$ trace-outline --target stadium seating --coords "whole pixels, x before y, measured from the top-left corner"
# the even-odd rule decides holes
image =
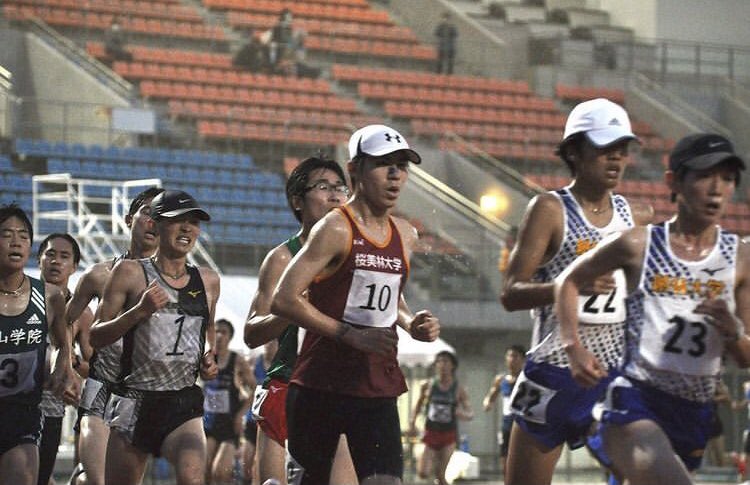
[[[230,244],[276,245],[299,227],[288,209],[284,193],[284,181],[278,173],[264,172],[256,168],[251,157],[244,155],[187,150],[154,149],[139,147],[108,147],[58,143],[52,144],[41,140],[19,139],[16,143],[16,151],[24,154],[48,157],[47,173],[68,173],[79,178],[122,180],[144,178],[161,178],[165,186],[187,190],[203,203],[213,219],[206,230],[214,237]],[[28,195],[28,204],[30,209],[31,179],[30,175],[13,173],[6,175],[2,157],[0,157],[0,174],[3,191]],[[43,233],[51,230],[44,226]]]
[[[317,0],[282,1],[274,0],[257,0],[250,2],[239,0],[202,0],[206,7],[226,13],[227,23],[239,31],[251,28],[257,31],[266,31],[274,26],[283,8],[289,9],[294,17],[293,24],[294,28],[305,33],[304,46],[306,50],[334,54],[339,57],[344,56],[355,59],[365,56],[372,58],[434,62],[438,55],[433,46],[419,44],[415,34],[408,28],[396,26],[386,11],[372,9],[366,1],[350,0],[321,2]]]
[[[130,33],[151,36],[188,39],[198,41],[224,42],[225,38],[224,32],[221,27],[209,25],[193,20],[188,21],[142,15],[139,11],[132,11],[125,13],[121,13],[122,17],[121,21],[123,30]],[[37,4],[26,5],[15,0],[11,0],[4,5],[3,12],[5,17],[11,19],[23,19],[33,17],[38,17],[53,26],[74,29],[91,29],[104,30],[109,28],[116,15],[109,13],[101,13],[80,9],[72,9],[41,6]]]

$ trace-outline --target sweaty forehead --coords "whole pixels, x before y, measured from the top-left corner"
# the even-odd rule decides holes
[[[340,180],[339,175],[332,170],[325,168],[316,168],[309,173],[308,178],[308,182],[313,183],[319,181],[325,181],[336,180],[336,181]]]
[[[28,232],[29,228],[26,225],[22,220],[15,216],[11,216],[0,224],[0,228],[3,230],[11,230],[21,232]]]

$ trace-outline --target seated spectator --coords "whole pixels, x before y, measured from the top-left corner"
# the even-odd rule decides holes
[[[258,36],[255,35],[251,29],[248,42],[243,45],[236,53],[233,58],[233,64],[236,68],[247,70],[251,72],[264,72],[268,70],[268,55],[267,46],[263,44]]]
[[[278,64],[287,58],[293,55],[293,48],[292,44],[294,35],[292,24],[293,19],[291,11],[285,8],[281,13],[278,21],[271,30],[270,36],[269,49],[270,54],[269,58],[271,66],[275,70]]]
[[[115,16],[109,28],[105,34],[105,51],[107,56],[112,62],[117,61],[132,61],[132,54],[125,49],[126,41],[126,36],[117,18]]]

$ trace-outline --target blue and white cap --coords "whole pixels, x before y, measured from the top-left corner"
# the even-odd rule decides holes
[[[619,105],[605,98],[597,98],[580,103],[574,107],[568,117],[565,127],[563,141],[567,140],[572,135],[583,132],[590,141],[597,147],[601,148],[626,139],[638,140],[632,131],[631,124],[627,112]]]

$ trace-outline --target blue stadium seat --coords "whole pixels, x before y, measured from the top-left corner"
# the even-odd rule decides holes
[[[119,159],[123,157],[122,151],[120,147],[114,146],[108,146],[104,151],[104,156],[111,159]]]
[[[102,160],[105,156],[105,148],[100,145],[89,145],[86,155],[88,158],[92,158]]]

